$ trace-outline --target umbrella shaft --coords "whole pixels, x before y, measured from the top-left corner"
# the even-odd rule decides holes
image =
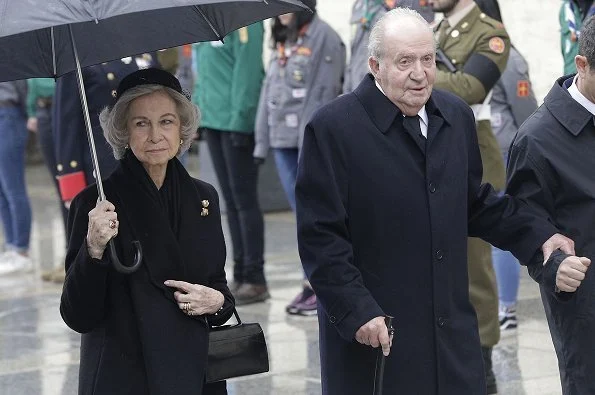
[[[76,67],[77,80],[85,124],[94,173],[95,178],[98,191],[99,200],[101,201],[105,200],[105,195],[103,189],[102,180],[99,166],[96,151],[91,122],[88,107],[82,72],[75,41],[71,25],[69,25],[69,30],[73,53],[75,61]]]

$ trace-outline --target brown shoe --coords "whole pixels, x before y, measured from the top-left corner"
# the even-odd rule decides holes
[[[238,306],[261,302],[265,301],[265,300],[271,298],[266,285],[251,284],[243,283],[234,293],[235,302],[236,306]]]
[[[63,283],[65,278],[65,271],[64,266],[59,266],[55,268],[44,272],[43,272],[41,276],[42,280],[57,283]]]
[[[235,292],[240,288],[243,283],[237,281],[233,281],[228,284],[229,291],[230,290],[235,296]]]

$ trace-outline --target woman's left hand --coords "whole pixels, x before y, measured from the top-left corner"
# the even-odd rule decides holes
[[[180,309],[186,314],[192,316],[198,315],[213,314],[217,312],[223,305],[224,301],[224,297],[222,293],[212,288],[197,284],[192,284],[184,281],[168,280],[163,283],[169,287],[178,289],[173,293]]]

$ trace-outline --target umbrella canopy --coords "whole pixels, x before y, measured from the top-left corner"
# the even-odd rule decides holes
[[[76,69],[69,28],[71,28],[75,39],[81,67],[88,66],[141,53],[195,42],[220,40],[229,33],[239,28],[276,15],[304,10],[305,6],[297,0],[71,0],[0,0],[0,81],[5,81],[37,77],[57,77]]]
[[[6,81],[38,77],[56,77],[76,70],[79,91],[99,197],[101,201],[105,200],[85,92],[81,68],[100,63],[137,54],[194,42],[222,40],[227,34],[239,28],[267,18],[285,13],[307,9],[299,0],[17,0],[0,0],[0,81]],[[112,264],[120,273],[133,273],[142,263],[142,249],[139,241],[132,241],[136,256],[131,266],[120,263],[112,238],[108,245]]]

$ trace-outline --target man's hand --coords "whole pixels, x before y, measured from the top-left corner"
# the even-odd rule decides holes
[[[37,133],[38,129],[38,121],[36,117],[29,117],[27,121],[27,129],[32,132],[35,133]]]
[[[362,344],[369,345],[375,348],[382,347],[383,354],[388,357],[392,343],[392,336],[389,337],[388,329],[385,323],[385,317],[380,316],[374,318],[359,328],[355,335],[355,339]]]
[[[563,261],[558,268],[556,276],[556,285],[559,290],[566,292],[575,292],[581,284],[585,277],[588,268],[591,262],[591,260],[585,257],[570,256]]]
[[[556,233],[547,240],[542,246],[542,251],[544,258],[543,265],[547,262],[550,256],[555,250],[559,249],[563,252],[569,255],[575,255],[574,245],[574,241],[558,233]]]

